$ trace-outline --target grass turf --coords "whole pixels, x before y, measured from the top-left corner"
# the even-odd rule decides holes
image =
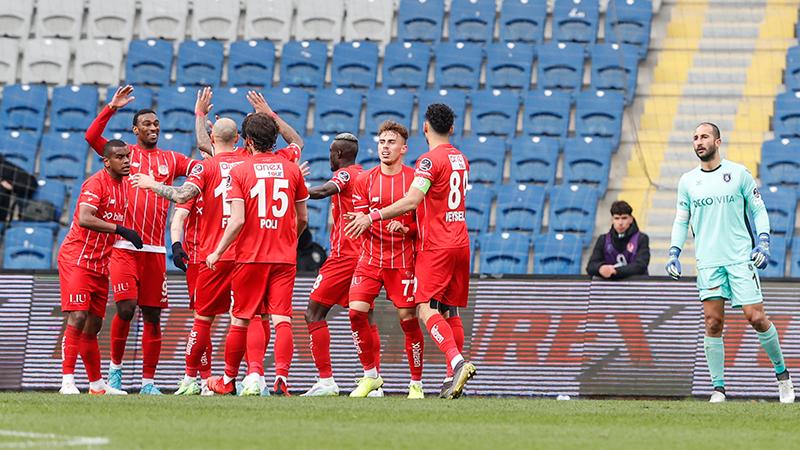
[[[320,398],[152,397],[116,397],[62,396],[52,393],[2,393],[0,397],[0,448],[28,448],[47,443],[32,435],[10,436],[11,432],[43,433],[64,436],[104,437],[110,441],[99,448],[416,448],[593,448],[701,448],[705,449],[756,448],[800,448],[800,433],[797,428],[800,411],[797,405],[783,405],[773,402],[744,401],[715,405],[700,401],[575,400],[561,401],[536,399],[466,398],[455,401],[432,399],[410,401],[403,398],[366,399]]]

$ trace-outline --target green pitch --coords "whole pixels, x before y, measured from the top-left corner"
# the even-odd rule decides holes
[[[434,448],[440,450],[458,448],[573,448],[577,449],[630,448],[776,449],[800,447],[800,406],[761,402],[730,402],[720,405],[711,405],[701,401],[624,401],[467,398],[455,401],[432,399],[409,401],[403,398],[366,399],[332,398],[323,399],[214,397],[210,398],[141,397],[137,396],[96,398],[85,395],[66,397],[51,393],[0,393],[0,448],[66,447],[119,448],[314,448]]]

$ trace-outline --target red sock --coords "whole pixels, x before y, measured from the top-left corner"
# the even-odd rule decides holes
[[[257,317],[250,321],[247,332],[246,347],[247,374],[256,373],[263,376],[264,372],[264,359],[265,339],[264,330],[261,318]]]
[[[281,322],[274,326],[276,337],[274,349],[275,355],[275,372],[276,376],[282,376],[288,378],[289,371],[293,354],[293,330],[290,322]]]
[[[123,320],[116,314],[115,314],[112,320],[111,329],[111,362],[117,365],[123,364],[122,363],[128,336],[130,329],[131,322]]]
[[[144,325],[142,339],[143,364],[142,377],[146,379],[154,379],[156,370],[160,356],[162,341],[162,335],[159,323],[155,323],[144,321]]]
[[[71,325],[67,324],[62,343],[62,375],[74,375],[77,358],[79,351],[81,331]]]
[[[464,339],[464,331],[462,322],[460,316],[454,316],[446,319],[452,330],[454,339],[459,353],[463,353]],[[447,377],[453,377],[453,371],[452,367],[448,362],[447,367]]]
[[[92,334],[82,333],[80,339],[79,353],[83,362],[90,382],[98,381],[102,378],[101,371],[101,357],[98,342],[97,335]]]
[[[426,326],[433,340],[445,355],[448,363],[449,368],[453,359],[460,355],[454,339],[452,330],[445,319],[439,313],[435,313],[426,321]]]
[[[239,367],[246,351],[247,333],[248,327],[237,326],[232,324],[229,329],[225,344],[225,375],[231,378],[235,378],[238,373]]]
[[[307,324],[310,336],[310,348],[314,362],[318,370],[320,378],[331,378],[333,375],[332,370],[330,350],[330,334],[327,322],[324,320]]]
[[[213,351],[210,336],[206,343],[205,351],[203,353],[201,357],[201,364],[199,370],[200,375],[201,379],[205,379],[209,378],[212,374],[212,355]]]
[[[372,334],[373,352],[373,356],[376,370],[380,373],[380,365],[381,345],[381,341],[378,327],[376,324],[372,324],[371,327]]]
[[[187,341],[185,355],[186,375],[192,377],[196,377],[199,370],[203,363],[203,357],[206,355],[208,343],[210,342],[210,336],[211,322],[196,318],[195,319]]]
[[[405,348],[411,376],[411,380],[416,381],[421,381],[423,368],[424,338],[417,318],[411,319],[400,321],[401,327],[405,335]]]
[[[363,312],[350,309],[349,314],[353,340],[357,350],[359,358],[365,371],[375,368],[373,337],[371,327],[369,323],[369,316],[367,312]]]

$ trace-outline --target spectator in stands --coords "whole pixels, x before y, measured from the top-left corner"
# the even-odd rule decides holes
[[[647,275],[650,258],[649,237],[639,229],[635,219],[632,215],[632,208],[626,201],[616,201],[611,205],[612,225],[608,233],[602,235],[598,238],[586,268],[587,274],[613,280],[617,280],[636,275]]]
[[[28,199],[32,197],[38,186],[36,178],[21,168],[10,162],[0,155],[0,223],[5,222],[9,215],[10,210],[12,206],[12,195],[18,199]]]

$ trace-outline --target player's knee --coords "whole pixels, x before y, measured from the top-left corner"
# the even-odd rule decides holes
[[[747,318],[752,327],[759,332],[763,332],[769,330],[770,323],[765,313],[761,312],[755,312],[755,313],[748,315]]]
[[[142,307],[142,317],[144,321],[155,324],[159,324],[160,320],[161,310],[158,308]]]
[[[124,321],[132,321],[135,311],[136,305],[134,301],[121,301],[116,303],[117,314],[120,319]]]
[[[705,315],[705,322],[706,334],[713,336],[719,335],[723,330],[724,323],[722,317],[714,315]]]
[[[416,317],[415,310],[416,309],[410,308],[402,308],[397,310],[400,321],[403,321],[413,319]]]
[[[86,311],[70,311],[68,317],[68,324],[80,330],[84,328],[88,315]]]
[[[88,315],[87,320],[85,327],[86,332],[90,334],[98,335],[102,328],[103,322],[103,318],[93,315]]]

